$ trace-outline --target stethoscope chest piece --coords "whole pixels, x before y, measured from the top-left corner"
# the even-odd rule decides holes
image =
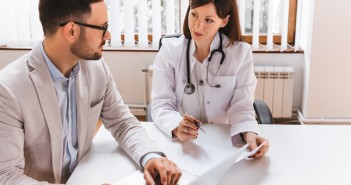
[[[195,89],[195,86],[191,83],[186,83],[185,87],[184,92],[189,95],[194,93]]]

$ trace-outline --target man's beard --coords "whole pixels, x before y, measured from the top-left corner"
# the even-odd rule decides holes
[[[72,45],[70,49],[72,53],[76,56],[81,59],[88,60],[97,60],[101,59],[102,55],[103,54],[96,51],[95,51],[89,46],[86,40],[84,31],[82,31],[77,42]],[[102,47],[105,43],[105,41],[102,41],[101,45]]]

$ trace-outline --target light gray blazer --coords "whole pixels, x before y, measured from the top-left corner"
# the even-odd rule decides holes
[[[48,184],[44,181],[51,183],[65,183],[69,177],[61,177],[63,153],[62,124],[53,81],[40,49],[39,44],[32,51],[13,62],[0,71],[0,185],[10,185],[21,184]],[[91,145],[97,121],[101,117],[105,126],[124,150],[140,165],[140,158],[147,153],[160,151],[157,145],[152,141],[136,118],[131,114],[129,109],[124,103],[114,83],[112,75],[108,67],[103,60],[96,61],[80,61],[81,69],[77,77],[76,89],[77,107],[78,158],[79,161]]]

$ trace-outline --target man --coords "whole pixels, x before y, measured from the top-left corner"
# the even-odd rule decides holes
[[[130,112],[116,89],[113,79],[108,67],[101,58],[102,54],[102,48],[106,40],[110,40],[110,34],[107,30],[108,24],[106,7],[103,0],[39,0],[39,13],[45,36],[44,40],[29,53],[23,56],[0,71],[0,185],[65,183],[81,158],[88,150],[92,141],[97,121],[101,117],[105,126],[112,134],[121,147],[139,164],[144,168],[144,177],[148,184],[155,184],[153,179],[160,175],[162,184],[176,184],[181,175],[179,168],[161,153],[156,145],[149,137],[138,121]]]

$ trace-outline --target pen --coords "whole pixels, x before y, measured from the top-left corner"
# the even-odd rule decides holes
[[[206,133],[201,127],[200,123],[196,121],[193,121],[194,125],[195,123],[196,125],[199,129],[205,133]],[[195,118],[187,112],[185,114],[189,116]]]

